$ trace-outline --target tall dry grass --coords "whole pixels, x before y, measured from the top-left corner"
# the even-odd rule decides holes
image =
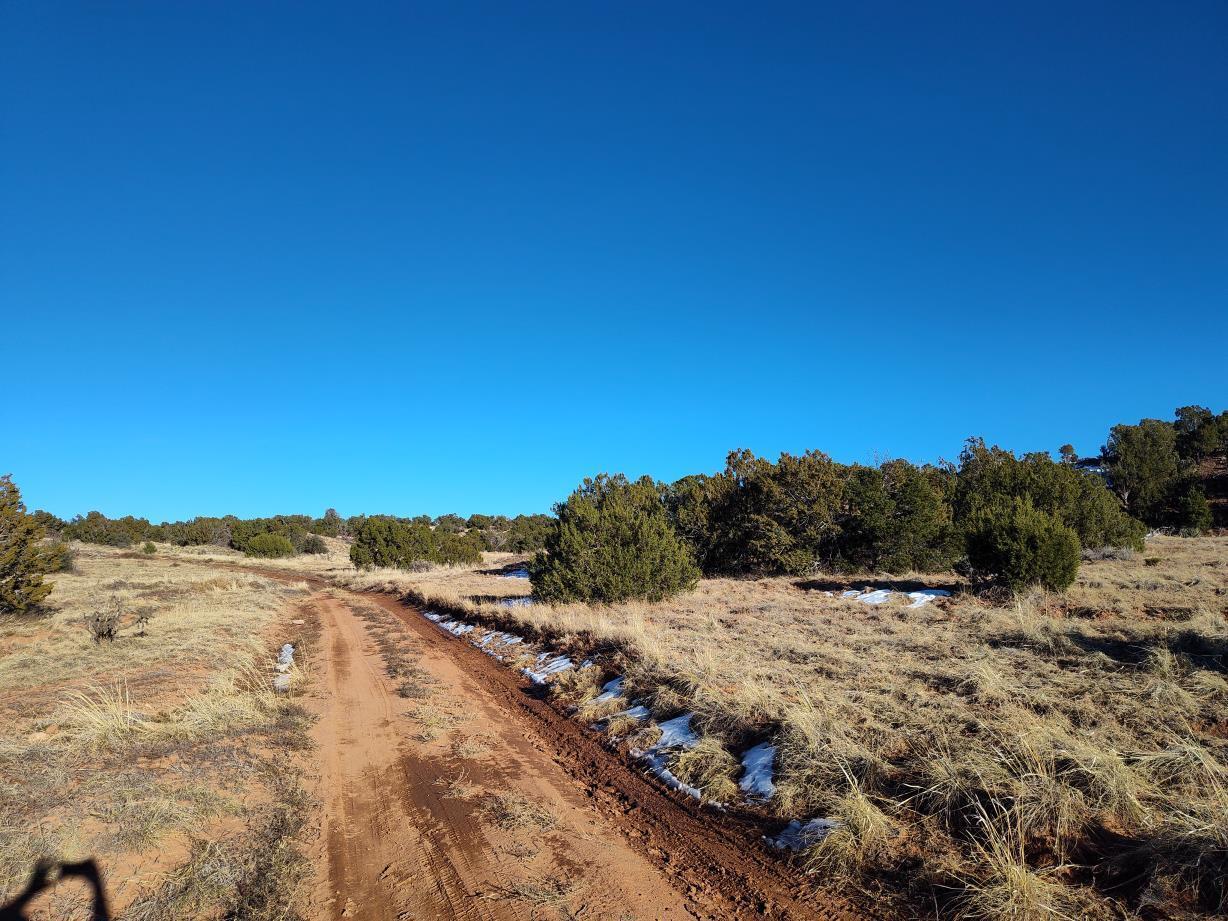
[[[776,808],[782,817],[826,816],[840,819],[839,829],[808,858],[822,878],[855,877],[879,895],[970,917],[1106,917],[1153,902],[1176,914],[1224,909],[1224,779],[1228,761],[1228,539],[1156,537],[1141,555],[1102,554],[1084,563],[1077,583],[1062,596],[1036,592],[1000,606],[963,594],[916,609],[897,602],[874,607],[823,593],[839,586],[788,579],[704,579],[693,593],[658,604],[500,606],[495,599],[525,594],[529,586],[472,568],[337,574],[348,588],[388,592],[600,660],[607,673],[562,691],[592,719],[593,681],[615,671],[626,676],[627,693],[649,705],[659,719],[692,710],[708,756],[683,763],[683,772],[728,794],[727,755],[768,737],[779,744]],[[951,576],[915,574],[900,580],[857,578],[848,587],[929,584],[959,588]]]

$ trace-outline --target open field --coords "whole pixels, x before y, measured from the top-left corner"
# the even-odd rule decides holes
[[[208,916],[227,896],[191,882],[220,859],[229,880],[260,871],[253,858],[276,835],[279,879],[305,917],[376,917],[384,909],[443,915],[480,900],[491,917],[543,916],[626,903],[633,896],[598,880],[639,878],[634,916],[742,917],[759,886],[783,917],[855,916],[858,903],[873,917],[1202,918],[1223,909],[1228,806],[1228,538],[1150,538],[1145,552],[1085,561],[1078,582],[1062,595],[1035,594],[998,605],[963,592],[958,577],[917,574],[895,579],[703,579],[695,591],[657,604],[507,606],[531,595],[529,580],[508,576],[524,559],[492,553],[479,566],[355,572],[342,541],[329,540],[329,553],[277,561],[162,546],[154,556],[78,546],[77,573],[57,575],[56,612],[48,619],[4,624],[0,694],[17,731],[5,739],[2,850],[6,888],[16,888],[37,854],[102,857],[113,900],[135,918]],[[559,671],[542,691],[399,604],[402,600],[502,632],[598,667]],[[659,741],[661,724],[688,713],[694,741],[663,750],[670,777],[726,807],[715,811],[648,785],[634,755]],[[267,692],[273,651],[287,638],[303,648],[300,696],[287,700]],[[739,788],[744,753],[767,742],[775,746],[772,797],[748,799]],[[93,644],[80,618],[116,595],[129,613],[115,643]],[[878,606],[840,597],[842,589],[926,587],[954,593],[913,608],[898,594]],[[757,838],[818,817],[833,822],[794,856]],[[39,917],[79,917],[77,893],[62,885]],[[759,854],[721,889],[700,868]],[[568,882],[568,859],[608,870]],[[133,614],[154,607],[144,636],[138,636]],[[605,750],[586,741],[591,724],[606,731]],[[617,694],[595,699],[613,676],[625,679]],[[722,837],[742,842],[735,852],[709,851]],[[587,808],[567,791],[573,783],[590,790]],[[649,721],[619,714],[634,704],[649,709]]]
[[[840,826],[803,856],[819,879],[838,877],[907,913],[918,906],[971,917],[1117,916],[1162,905],[1171,917],[1223,909],[1228,839],[1228,621],[1228,539],[1154,537],[1141,554],[1085,562],[1078,581],[1065,595],[1034,594],[1000,606],[963,594],[950,576],[832,583],[791,579],[703,580],[695,592],[659,604],[502,606],[489,598],[524,595],[526,583],[471,568],[415,573],[376,571],[349,576],[351,587],[397,592],[469,620],[548,640],[556,650],[596,657],[605,667],[556,682],[556,693],[593,719],[610,711],[590,702],[604,677],[625,675],[624,699],[645,702],[659,721],[690,711],[702,743],[675,765],[679,776],[725,799],[738,777],[736,754],[764,739],[778,744],[777,789],[769,808],[783,818],[834,817]],[[900,602],[872,606],[823,593],[846,587],[914,587],[946,585],[956,596],[913,609]]]
[[[0,760],[0,892],[20,889],[37,858],[98,860],[111,905],[133,919],[170,919],[234,908],[235,888],[275,870],[283,884],[277,891],[252,892],[245,917],[280,917],[293,901],[305,863],[286,842],[307,813],[290,756],[305,745],[308,718],[294,696],[274,696],[271,685],[276,648],[288,640],[300,648],[299,664],[310,663],[308,628],[287,623],[288,605],[304,594],[306,586],[167,559],[132,559],[108,551],[79,547],[73,572],[58,573],[49,616],[0,623],[0,707],[5,725]],[[86,903],[77,883],[66,883],[37,898],[38,918],[84,918]],[[115,640],[94,643],[84,621],[88,614],[117,608],[124,612]],[[211,868],[207,876],[192,871],[204,863]]]

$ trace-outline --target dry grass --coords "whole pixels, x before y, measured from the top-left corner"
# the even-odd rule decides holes
[[[1156,901],[1172,911],[1208,911],[1225,882],[1218,813],[1228,782],[1228,539],[1155,537],[1143,555],[1090,553],[1075,585],[1062,596],[1035,593],[999,607],[965,594],[916,609],[899,602],[872,607],[823,593],[843,586],[781,578],[753,580],[705,579],[693,593],[658,604],[501,607],[491,599],[527,592],[527,585],[472,569],[440,569],[425,573],[371,572],[341,577],[351,587],[386,591],[599,660],[607,673],[567,678],[556,694],[588,720],[608,716],[615,706],[591,704],[599,680],[613,672],[625,675],[627,692],[663,718],[688,709],[706,738],[703,751],[678,763],[686,776],[727,791],[729,761],[711,750],[722,739],[734,752],[766,736],[779,743],[776,807],[782,816],[843,816],[843,831],[812,855],[816,866],[935,887],[905,897],[940,902],[972,916],[1032,917],[1038,912],[1074,911],[1078,917],[1112,916],[1111,897],[1134,906]],[[958,578],[919,575],[898,579],[862,577],[847,587],[944,585],[958,590]],[[636,733],[639,724],[616,718],[610,732]]]
[[[266,768],[279,751],[303,745],[303,714],[295,702],[270,690],[275,649],[289,637],[281,613],[304,590],[249,573],[229,572],[155,556],[136,559],[109,549],[81,546],[73,573],[57,573],[48,617],[0,622],[0,712],[7,728],[0,742],[0,898],[23,883],[35,858],[95,858],[115,872],[108,885],[113,906],[123,909],[163,883],[154,854],[173,854],[198,837],[200,854],[213,853],[224,828],[240,819],[254,820],[271,798],[274,784]],[[94,643],[85,616],[114,602],[122,613],[114,641]],[[227,852],[232,863],[241,857],[236,843]],[[159,917],[190,917],[174,911]],[[310,661],[302,647],[299,663]]]
[[[479,811],[483,818],[500,828],[506,830],[544,830],[553,826],[557,820],[554,815],[545,805],[513,791],[490,795],[482,804]]]

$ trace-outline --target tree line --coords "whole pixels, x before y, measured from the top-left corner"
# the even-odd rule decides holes
[[[270,517],[243,519],[233,516],[213,517],[201,516],[189,520],[152,524],[148,519],[129,516],[112,519],[95,510],[66,521],[44,511],[35,511],[31,517],[48,533],[61,539],[125,548],[149,541],[185,546],[211,545],[233,549],[255,556],[273,557],[326,552],[327,547],[320,537],[335,537],[357,540],[364,535],[387,531],[390,523],[397,523],[396,533],[412,528],[421,540],[422,528],[436,535],[436,551],[419,559],[427,561],[460,562],[456,548],[471,544],[480,551],[491,550],[526,553],[541,548],[552,523],[551,516],[542,514],[511,517],[475,514],[466,519],[454,514],[405,518],[360,515],[344,518],[331,508],[318,518],[306,515],[279,515]],[[467,539],[459,544],[450,538],[463,535]],[[369,565],[395,565],[381,561]]]
[[[875,466],[841,464],[819,451],[782,455],[775,463],[745,450],[731,452],[721,473],[688,476],[672,483],[605,475],[588,479],[556,509],[557,525],[531,568],[535,594],[547,601],[614,601],[637,597],[655,600],[692,587],[700,576],[962,570],[983,586],[1017,591],[1034,584],[1059,591],[1074,582],[1082,550],[1103,547],[1142,548],[1147,528],[1166,527],[1191,535],[1210,529],[1213,520],[1200,469],[1206,461],[1223,464],[1228,457],[1228,411],[1217,416],[1203,407],[1182,407],[1171,422],[1151,419],[1113,427],[1099,454],[1081,459],[1070,445],[1062,446],[1059,462],[1043,451],[1020,456],[975,437],[967,441],[957,461],[922,466],[895,459]]]

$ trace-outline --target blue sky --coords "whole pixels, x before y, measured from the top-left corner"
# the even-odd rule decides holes
[[[0,18],[0,311],[5,336],[4,389],[19,399],[0,432],[0,467],[13,473],[32,507],[178,518],[196,514],[525,512],[546,510],[588,473],[620,471],[666,478],[718,469],[735,446],[770,455],[817,446],[840,460],[953,457],[971,433],[1019,450],[1099,447],[1108,426],[1193,403],[1228,406],[1228,5],[1212,3],[999,4],[245,3],[5,3]]]

